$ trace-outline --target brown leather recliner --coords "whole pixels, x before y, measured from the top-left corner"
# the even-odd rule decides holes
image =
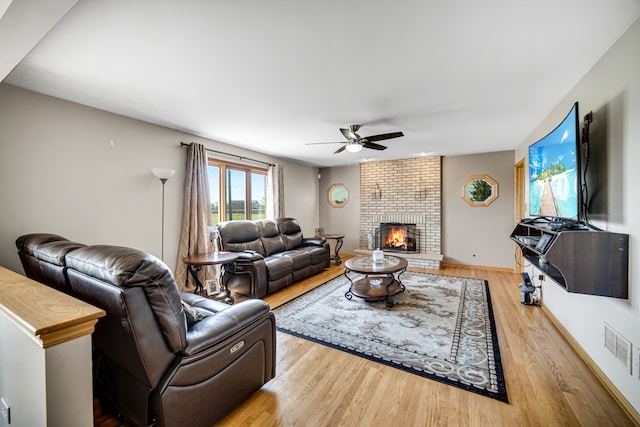
[[[97,393],[104,393],[112,402],[121,415],[137,425],[180,426],[211,426],[275,376],[275,318],[268,305],[262,300],[248,300],[231,306],[193,294],[179,292],[172,273],[164,263],[154,256],[135,249],[113,246],[84,246],[50,234],[33,234],[20,237],[16,242],[26,274],[46,284],[66,291],[75,297],[105,310],[107,315],[98,322],[93,336],[95,385]]]

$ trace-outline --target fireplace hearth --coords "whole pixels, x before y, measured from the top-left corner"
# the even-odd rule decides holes
[[[419,231],[416,227],[416,224],[394,223],[381,223],[378,229],[376,246],[385,251],[404,252],[418,252],[419,244]]]

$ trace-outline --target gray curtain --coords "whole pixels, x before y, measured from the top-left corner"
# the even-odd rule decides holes
[[[283,167],[280,163],[275,165],[270,166],[268,170],[267,185],[267,218],[269,219],[284,218],[285,214],[284,197]]]
[[[180,289],[194,291],[195,284],[190,276],[188,284],[186,279],[187,271],[186,265],[182,261],[185,256],[209,252],[209,243],[207,229],[211,225],[211,206],[207,172],[208,162],[205,147],[201,144],[191,143],[187,150],[187,159],[184,189],[183,215],[175,277]],[[211,267],[201,269],[198,276],[204,285],[207,278],[213,277]]]

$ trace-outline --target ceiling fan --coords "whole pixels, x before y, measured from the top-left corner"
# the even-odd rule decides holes
[[[380,141],[404,136],[403,132],[397,132],[374,135],[366,137],[362,137],[356,133],[361,127],[359,124],[351,124],[348,129],[340,128],[341,132],[348,141],[317,143],[309,143],[305,145],[328,144],[337,144],[335,143],[345,144],[334,152],[335,155],[345,150],[353,153],[361,151],[363,147],[376,150],[384,150],[388,147],[375,143],[374,141]]]

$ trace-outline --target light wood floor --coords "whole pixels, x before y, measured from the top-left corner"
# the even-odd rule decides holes
[[[238,426],[478,426],[630,426],[634,424],[558,331],[540,308],[520,305],[519,276],[506,272],[477,268],[447,266],[435,273],[488,279],[496,324],[509,404],[468,392],[292,336],[277,331],[277,375],[216,426]],[[343,266],[333,266],[323,273],[292,286],[265,299],[273,308],[342,273]],[[128,425],[111,415],[96,400],[95,425],[101,427],[123,427]]]
[[[549,320],[540,307],[520,305],[519,276],[507,272],[476,268],[447,266],[437,273],[480,278],[488,280],[496,323],[503,367],[510,404],[504,403],[408,373],[283,333],[277,332],[277,376],[217,425],[226,426],[629,426],[634,424]],[[323,273],[266,298],[273,308],[341,273],[343,266],[335,266]]]

